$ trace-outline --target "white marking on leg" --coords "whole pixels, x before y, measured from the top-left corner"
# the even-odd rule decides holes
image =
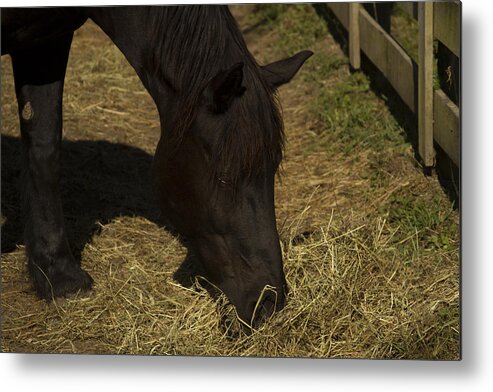
[[[30,101],[26,102],[22,110],[21,115],[23,120],[28,121],[32,119],[34,114],[33,111],[31,103],[29,102]]]

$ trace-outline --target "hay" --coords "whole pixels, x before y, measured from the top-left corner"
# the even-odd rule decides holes
[[[317,121],[310,112],[310,87],[299,78],[281,91],[288,142],[283,177],[276,182],[278,223],[289,291],[286,307],[249,336],[243,333],[233,308],[224,296],[214,299],[208,294],[206,279],[189,279],[196,270],[178,236],[164,229],[155,209],[147,174],[159,133],[159,122],[154,105],[128,64],[111,42],[92,24],[88,23],[76,34],[66,82],[63,192],[71,244],[96,283],[91,293],[46,303],[35,298],[27,277],[24,248],[20,239],[19,208],[15,189],[16,171],[6,157],[15,162],[18,139],[18,123],[9,61],[2,57],[2,182],[3,229],[15,234],[2,235],[2,244],[19,244],[3,253],[1,262],[2,350],[8,352],[108,353],[127,354],[347,358],[430,358],[457,359],[459,354],[458,302],[459,298],[458,247],[432,252],[422,247],[418,231],[402,239],[386,215],[369,213],[377,209],[362,196],[371,185],[357,173],[368,163],[363,156],[356,162],[344,156],[330,156],[317,145]],[[429,188],[440,192],[436,179],[426,180],[409,164],[401,163],[407,179],[397,178],[391,187],[377,190],[373,199],[377,204],[397,192]],[[255,35],[256,45],[272,45],[273,33],[266,33],[268,44]],[[399,241],[413,249],[410,254],[402,254]],[[323,50],[337,50],[332,44]]]

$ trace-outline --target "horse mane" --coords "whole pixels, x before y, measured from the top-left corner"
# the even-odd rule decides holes
[[[225,125],[212,152],[213,158],[213,174],[226,173],[228,182],[236,183],[239,178],[255,174],[256,169],[261,169],[266,160],[276,166],[282,159],[284,143],[284,132],[278,103],[274,90],[269,87],[262,76],[260,67],[248,50],[246,44],[235,20],[226,6],[206,5],[151,8],[155,25],[150,30],[155,32],[155,37],[161,37],[159,43],[154,43],[154,66],[161,71],[164,63],[167,74],[161,75],[178,93],[179,99],[178,110],[171,122],[172,134],[168,135],[168,142],[177,148],[195,119],[200,103],[202,92],[208,82],[222,70],[226,70],[238,62],[243,62],[243,84],[247,89],[240,98],[235,100],[227,112],[221,115]]]

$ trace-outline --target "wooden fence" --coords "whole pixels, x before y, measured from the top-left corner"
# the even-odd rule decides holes
[[[350,63],[355,70],[361,67],[361,51],[381,71],[405,103],[417,117],[418,129],[419,153],[426,167],[434,166],[435,162],[434,141],[439,145],[456,165],[460,167],[460,121],[459,108],[442,89],[433,89],[434,55],[434,40],[438,40],[455,56],[460,60],[460,44],[461,8],[459,2],[396,2],[395,4],[412,18],[417,19],[419,27],[419,59],[417,64],[401,46],[369,13],[361,3],[329,3],[329,7],[348,33]]]

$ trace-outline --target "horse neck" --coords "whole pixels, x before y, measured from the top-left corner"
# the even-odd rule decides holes
[[[148,77],[145,71],[144,58],[144,52],[146,39],[145,32],[146,21],[149,19],[149,7],[92,7],[86,9],[87,14],[106,34],[120,50],[137,73],[146,88],[149,90],[149,82]]]
[[[132,66],[156,102],[167,98],[162,96],[163,92],[159,87],[165,77],[173,80],[187,94],[197,88],[197,84],[208,80],[220,70],[240,61],[246,61],[246,68],[254,65],[255,61],[248,51],[241,35],[226,6],[204,6],[154,7],[132,6],[130,7],[98,7],[88,9],[88,15],[110,38],[121,51]],[[200,60],[201,66],[196,65]]]

